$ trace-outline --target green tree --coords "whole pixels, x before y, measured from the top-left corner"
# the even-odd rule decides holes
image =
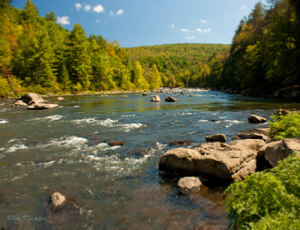
[[[157,89],[163,85],[160,75],[160,73],[157,68],[155,64],[150,68],[150,69],[149,86],[151,90],[153,90]]]

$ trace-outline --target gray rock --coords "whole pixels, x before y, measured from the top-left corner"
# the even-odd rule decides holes
[[[46,104],[41,103],[37,104],[30,105],[26,108],[29,110],[37,110],[52,109],[60,106],[57,104]]]
[[[293,152],[300,153],[300,137],[296,138],[293,138],[285,139],[281,141],[277,141],[269,143],[259,149],[258,154],[263,156],[266,160],[272,167],[276,167],[277,166],[279,161],[285,158]]]
[[[161,102],[161,100],[159,96],[157,95],[153,97],[150,101],[155,102]]]
[[[223,134],[214,134],[216,135],[206,136],[206,141],[213,142],[226,142],[226,136]]]
[[[165,101],[168,102],[176,102],[179,100],[173,97],[169,96],[165,98]]]
[[[260,139],[265,141],[269,141],[270,139],[269,137],[263,134],[257,133],[241,133],[237,135],[236,138],[237,139]]]
[[[189,189],[190,191],[190,189],[200,187],[202,184],[198,177],[185,177],[179,180],[177,185],[181,188],[185,189]]]
[[[40,95],[32,93],[28,93],[26,94],[20,97],[22,98],[18,99],[21,100],[25,103],[29,105],[32,104],[36,104],[44,102],[43,98]]]
[[[255,115],[251,115],[247,118],[250,123],[262,123],[267,122],[267,119],[260,116]]]
[[[66,99],[60,96],[56,99],[59,100],[64,100]]]

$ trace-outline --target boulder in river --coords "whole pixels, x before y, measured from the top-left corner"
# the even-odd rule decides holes
[[[257,133],[241,133],[237,135],[235,139],[261,139],[265,141],[269,141],[270,139],[269,137],[263,134]]]
[[[263,117],[255,115],[251,115],[247,118],[250,123],[262,123],[267,122],[267,119]]]
[[[43,103],[44,101],[42,97],[40,95],[32,93],[28,93],[26,94],[20,97],[22,98],[18,99],[21,100],[25,103],[29,105],[34,104]]]
[[[30,105],[26,108],[29,110],[37,110],[52,109],[60,106],[57,104],[48,104],[41,103],[37,104]]]
[[[51,202],[53,206],[54,207],[58,207],[62,205],[66,202],[66,197],[60,193],[58,192],[54,192],[51,196]]]
[[[27,104],[21,100],[19,99],[15,101],[14,104],[10,105],[11,106],[27,106]]]
[[[175,98],[170,96],[168,96],[165,98],[165,102],[176,102],[179,100]]]
[[[273,167],[277,166],[279,161],[285,158],[293,152],[300,153],[300,137],[296,138],[293,138],[285,139],[281,141],[277,141],[269,143],[265,145],[260,148],[258,154],[262,156],[264,156],[265,160]]]
[[[64,100],[66,99],[60,96],[56,99],[59,100]]]
[[[206,136],[206,141],[213,142],[226,142],[226,136],[223,134],[214,134],[216,135]]]
[[[189,97],[193,97],[195,95],[191,94],[190,93]]]
[[[153,97],[150,101],[155,102],[161,102],[161,100],[159,96],[157,95]]]
[[[107,142],[108,145],[113,146],[123,146],[124,144],[124,142],[122,141],[111,141]]]
[[[143,95],[141,96],[145,96],[149,95],[145,92],[141,94]]]
[[[195,188],[200,187],[202,184],[198,177],[185,177],[179,180],[177,185],[181,188],[186,189],[190,189],[188,190]]]
[[[190,149],[180,148],[167,151],[160,159],[159,164],[159,168],[163,170],[177,170],[192,174],[205,174],[228,180],[240,180],[244,178],[248,175],[254,173],[256,169],[256,162],[257,150],[264,142],[261,140],[240,140],[227,144],[218,142],[212,143],[207,143],[200,146],[202,147],[195,149]]]

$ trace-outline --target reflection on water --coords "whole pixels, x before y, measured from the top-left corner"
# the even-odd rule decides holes
[[[207,178],[200,177],[203,184],[200,189],[192,192],[183,191],[175,186],[182,175],[168,174],[157,169],[160,156],[170,149],[175,147],[167,144],[174,141],[187,140],[194,142],[189,148],[197,147],[206,140],[204,136],[223,132],[229,139],[240,132],[266,126],[266,124],[249,124],[246,119],[251,113],[268,117],[278,108],[299,108],[299,104],[291,100],[243,97],[216,92],[198,91],[193,93],[194,97],[174,95],[180,101],[175,103],[164,103],[165,94],[160,95],[162,102],[158,103],[149,102],[152,96],[130,95],[126,98],[121,95],[66,97],[65,101],[59,102],[61,106],[57,109],[41,111],[30,111],[20,107],[6,107],[11,103],[8,99],[0,101],[0,227],[15,229],[198,229],[226,229],[229,223],[227,219],[223,199],[223,191],[227,187]],[[52,191],[59,191],[72,198],[75,205],[61,213],[53,213],[49,207],[49,195]],[[124,141],[124,146],[110,146],[106,143],[113,140]],[[210,122],[215,118],[217,122]]]

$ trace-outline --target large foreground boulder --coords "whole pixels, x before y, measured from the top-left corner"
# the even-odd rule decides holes
[[[161,100],[159,96],[157,95],[153,97],[150,101],[155,102],[161,102]]]
[[[267,122],[267,119],[263,117],[255,115],[251,115],[247,118],[250,123],[262,123]]]
[[[52,109],[60,106],[57,104],[46,104],[41,103],[37,104],[30,105],[26,108],[29,110],[37,110]]]
[[[277,166],[279,161],[285,158],[293,152],[300,153],[300,137],[296,138],[292,138],[286,139],[279,141],[272,142],[260,148],[258,154],[262,156],[264,156],[265,160],[273,167]]]
[[[205,174],[228,180],[240,180],[244,178],[248,175],[254,173],[256,169],[256,161],[257,151],[254,151],[265,144],[263,140],[241,140],[239,141],[235,141],[228,144],[217,142],[203,144],[200,148],[194,149],[190,149],[180,148],[167,151],[160,159],[159,164],[159,168],[165,170],[178,170],[190,174]]]
[[[34,104],[43,103],[44,101],[42,97],[40,95],[32,93],[28,93],[26,94],[20,97],[22,98],[18,99],[21,100],[25,103],[29,105]]]
[[[179,100],[173,97],[169,96],[165,98],[165,102],[176,102]]]

